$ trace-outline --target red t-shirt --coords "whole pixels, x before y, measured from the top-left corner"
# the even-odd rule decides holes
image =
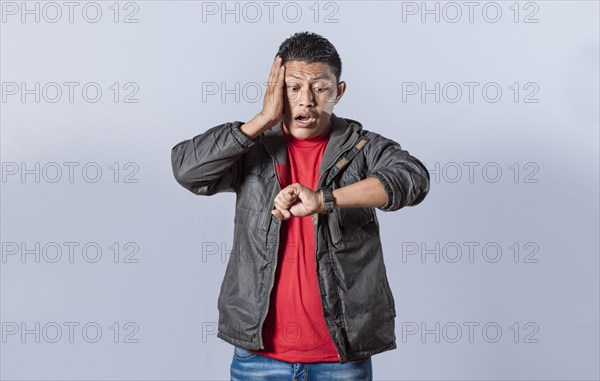
[[[310,363],[315,362],[339,362],[338,354],[325,323],[316,273],[314,227],[311,215],[303,217],[294,217],[282,222],[277,268],[268,312],[263,329],[265,350],[253,350],[255,353],[281,361]],[[318,171],[332,128],[331,123],[327,131],[315,138],[300,140],[288,134],[284,124],[283,128],[287,143],[289,165],[277,165],[277,172],[282,188],[292,183],[299,183],[313,190],[317,187],[319,175]]]

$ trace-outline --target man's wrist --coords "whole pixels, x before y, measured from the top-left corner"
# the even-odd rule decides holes
[[[257,138],[261,134],[265,131],[272,127],[270,123],[265,116],[260,113],[253,118],[249,121],[240,126],[240,131],[245,134],[248,138],[253,140]]]
[[[323,213],[325,209],[324,202],[324,196],[322,188],[317,191],[318,195],[318,211],[316,211],[320,214]]]
[[[239,129],[242,134],[250,140],[254,140],[260,134],[257,134],[255,129],[252,128],[252,121],[250,121],[241,125],[240,125]]]

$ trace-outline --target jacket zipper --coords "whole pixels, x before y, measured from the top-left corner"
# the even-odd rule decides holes
[[[315,260],[317,272],[317,279],[319,278],[318,265],[318,261],[317,256],[319,247],[318,236],[318,226],[320,218],[320,215],[318,215],[317,222],[315,229]],[[329,172],[331,168],[339,159],[343,155],[348,152],[348,148],[347,150],[340,152],[335,158],[332,162],[332,164],[327,167],[319,177],[317,187],[320,185],[324,174]],[[340,346],[336,339],[332,338],[336,347],[336,351],[341,362]],[[319,296],[322,292],[319,280],[317,283],[319,290]],[[356,143],[356,141],[361,136],[355,139],[352,145],[353,147]],[[326,320],[325,316],[323,315],[324,320]],[[322,304],[322,297],[320,295]],[[327,328],[327,334],[329,331]]]

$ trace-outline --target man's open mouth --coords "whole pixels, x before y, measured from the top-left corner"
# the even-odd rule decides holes
[[[301,114],[293,118],[300,124],[309,124],[314,122],[315,120],[315,119],[312,115],[306,114]]]

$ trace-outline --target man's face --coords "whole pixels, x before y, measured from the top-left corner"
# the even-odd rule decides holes
[[[309,63],[302,61],[287,61],[285,65],[285,84],[283,114],[283,121],[291,135],[299,139],[313,138],[321,134],[328,128],[332,112],[335,105],[344,93],[346,85],[343,81],[336,87],[336,78],[327,63]]]

